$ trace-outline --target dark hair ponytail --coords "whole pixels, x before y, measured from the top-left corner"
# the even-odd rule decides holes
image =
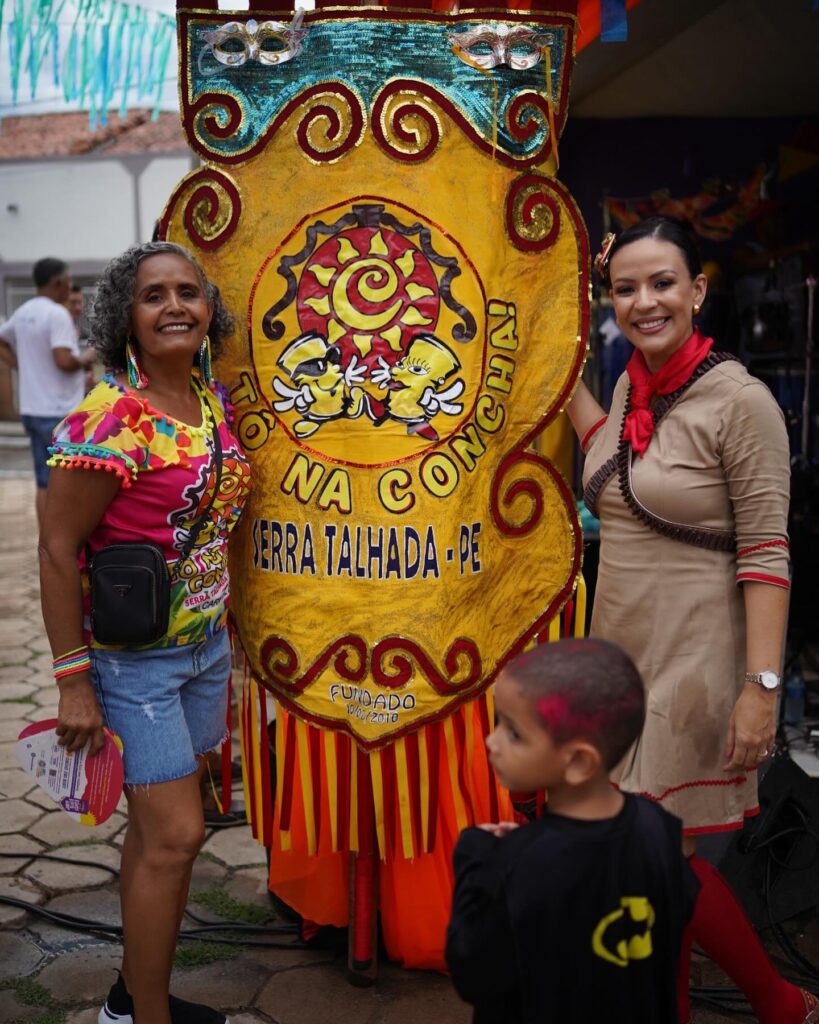
[[[702,260],[696,243],[690,230],[682,221],[662,215],[655,215],[647,218],[631,226],[617,236],[608,254],[606,262],[606,281],[610,283],[610,270],[611,260],[619,250],[632,243],[648,238],[671,243],[679,249],[692,279],[702,273]]]

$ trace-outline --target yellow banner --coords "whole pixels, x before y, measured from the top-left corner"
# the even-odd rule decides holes
[[[262,88],[262,65],[232,69],[220,58],[220,12],[179,17],[189,73],[182,87],[184,121],[192,144],[208,162],[180,183],[162,219],[162,234],[196,250],[242,325],[217,369],[235,405],[235,429],[253,464],[254,491],[232,549],[232,610],[254,673],[297,718],[350,733],[362,748],[374,749],[445,715],[486,688],[502,664],[545,627],[572,592],[580,562],[580,534],[570,490],[551,462],[534,450],[535,442],[567,401],[582,366],[588,315],[587,244],[575,203],[554,178],[554,134],[563,122],[573,47],[573,20],[555,15],[508,15],[510,27],[528,31],[533,64],[497,74],[460,57],[451,36],[474,29],[474,18],[367,12],[356,18],[315,12],[285,38],[294,51]],[[355,52],[348,66],[322,48],[328,39],[341,55]],[[231,14],[256,39],[247,15]],[[389,63],[400,58],[401,78]]]

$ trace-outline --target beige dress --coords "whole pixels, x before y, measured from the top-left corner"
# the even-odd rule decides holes
[[[642,505],[662,519],[717,531],[736,531],[736,550],[709,550],[662,535],[637,519],[624,500],[617,473],[604,484],[596,499],[601,525],[600,565],[590,633],[620,644],[637,663],[647,686],[647,717],[643,733],[615,774],[623,790],[646,794],[683,819],[687,834],[736,829],[758,807],[756,772],[723,772],[727,720],[743,683],[745,668],[745,621],[741,581],[756,580],[788,587],[787,515],[789,492],[789,447],[782,414],[767,388],[734,360],[718,364],[692,383],[659,422],[644,457],[633,459],[632,492]],[[584,485],[617,450],[628,387],[625,373],[616,386],[609,418],[588,443]]]

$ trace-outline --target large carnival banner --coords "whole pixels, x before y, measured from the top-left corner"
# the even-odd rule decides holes
[[[361,849],[362,771],[366,769],[381,856],[411,857],[434,846],[436,806],[429,791],[437,757],[449,757],[461,825],[471,820],[469,786],[458,763],[465,744],[480,747],[489,719],[484,692],[505,662],[545,629],[571,595],[579,569],[581,541],[572,495],[561,475],[533,446],[571,394],[583,362],[588,310],[587,243],[576,206],[556,179],[556,142],[565,120],[575,40],[574,3],[553,3],[555,10],[448,13],[382,8],[328,8],[302,14],[180,10],[181,110],[188,141],[204,163],[179,184],[162,218],[162,234],[196,250],[241,324],[218,369],[235,405],[235,428],[253,464],[253,495],[232,554],[232,609],[252,672],[282,707],[277,834],[268,838],[288,849],[293,786],[301,787],[309,851]],[[317,809],[330,792],[330,812]]]

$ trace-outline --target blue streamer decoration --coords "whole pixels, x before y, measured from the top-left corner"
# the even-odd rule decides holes
[[[65,102],[88,109],[91,129],[106,124],[109,110],[117,108],[123,117],[129,106],[149,98],[154,117],[158,116],[162,90],[175,49],[176,29],[173,17],[115,0],[0,0],[0,46],[8,51],[11,104],[17,104],[21,88],[27,83],[31,99],[35,101],[44,66],[50,87],[60,88]]]
[[[628,34],[626,4],[626,0],[601,0],[601,32],[600,36],[601,42],[607,43],[612,42],[627,42]]]

